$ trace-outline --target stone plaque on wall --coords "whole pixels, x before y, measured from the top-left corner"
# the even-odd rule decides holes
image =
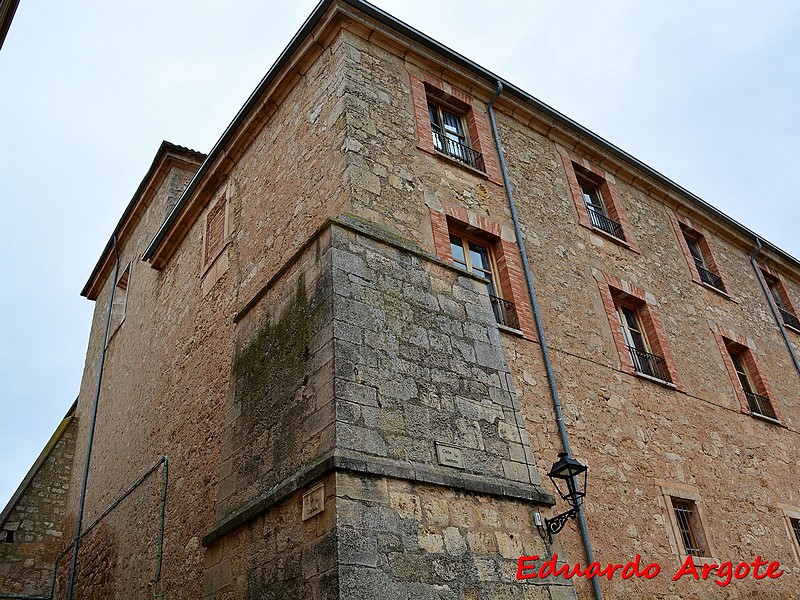
[[[302,520],[304,521],[324,511],[325,491],[324,484],[319,484],[307,492],[302,497]]]
[[[437,460],[440,465],[463,469],[464,467],[463,458],[461,449],[456,447],[442,444],[437,442],[436,445]]]

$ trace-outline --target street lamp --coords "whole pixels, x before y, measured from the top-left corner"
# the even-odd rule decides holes
[[[548,475],[559,494],[571,507],[569,510],[550,519],[545,519],[545,527],[549,540],[552,544],[552,536],[562,530],[568,520],[577,516],[580,501],[586,494],[586,488],[588,467],[584,465],[565,452],[560,452],[557,460],[553,465]]]

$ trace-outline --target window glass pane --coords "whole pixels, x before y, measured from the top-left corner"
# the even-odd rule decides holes
[[[773,282],[768,282],[768,286],[775,302],[778,308],[785,310],[783,302],[781,298],[777,284]]]
[[[488,252],[488,249],[473,242],[469,242],[470,259],[473,267],[484,270],[490,270],[490,264]]]
[[[456,265],[466,270],[467,269],[467,265],[462,238],[452,235],[450,236],[451,252]]]
[[[703,267],[705,266],[704,258],[697,241],[687,238],[687,245],[692,256],[696,264]]]
[[[459,138],[463,137],[463,131],[460,117],[446,110],[442,109],[442,113],[445,132],[454,134]]]
[[[440,131],[441,129],[441,123],[438,109],[436,106],[429,103],[428,105],[429,111],[429,115],[431,124],[434,129]]]
[[[623,333],[627,345],[645,353],[647,350],[645,339],[640,329],[638,318],[635,310],[629,307],[623,306],[618,308],[618,317],[622,326]]]
[[[490,295],[497,295],[495,291],[488,248],[473,242],[469,242],[470,259],[474,273],[489,280],[488,291]]]
[[[601,199],[597,188],[589,184],[582,183],[581,186],[584,199],[587,207],[601,213],[605,214]]]
[[[800,543],[800,519],[791,519],[791,522],[794,534],[799,545]]]
[[[694,522],[696,518],[694,514],[694,502],[672,498],[673,507],[684,547],[686,553],[695,556],[701,556],[705,553],[698,543]]]
[[[748,376],[741,357],[738,353],[731,352],[730,356],[738,378],[744,392],[753,393],[752,387],[750,384]]]

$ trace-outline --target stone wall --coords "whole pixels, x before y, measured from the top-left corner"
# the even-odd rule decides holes
[[[215,521],[222,441],[234,346],[234,316],[277,271],[325,219],[325,211],[335,209],[341,186],[335,161],[328,152],[318,152],[318,147],[335,148],[341,113],[336,49],[331,50],[307,70],[241,156],[234,172],[219,182],[207,205],[212,207],[221,195],[227,195],[227,236],[222,251],[210,266],[204,263],[204,214],[193,224],[166,266],[160,272],[139,260],[193,173],[179,169],[171,172],[154,195],[133,231],[120,243],[121,267],[131,264],[126,316],[109,341],[87,496],[85,523],[94,520],[160,456],[169,455],[170,469],[161,590],[170,596],[198,598],[202,592],[205,549],[201,542]],[[114,544],[116,586],[124,586],[126,581],[148,582],[152,579],[156,563],[151,558],[149,541],[138,536],[139,524],[159,517],[148,504],[135,514],[114,512],[105,519],[107,541]],[[111,282],[109,277],[97,299],[77,413],[82,417],[90,415]],[[77,449],[86,448],[88,417],[78,431]],[[69,493],[73,521],[79,492],[73,487]]]
[[[607,236],[580,225],[562,158],[569,134],[542,124],[502,96],[497,106],[498,123],[553,360],[574,455],[590,465],[590,492],[586,508],[597,560],[623,563],[638,553],[674,574],[683,559],[670,526],[671,512],[664,490],[680,490],[688,497],[696,497],[713,557],[718,560],[752,560],[758,554],[783,563],[785,575],[769,582],[768,593],[785,598],[798,588],[800,573],[780,505],[798,506],[798,468],[791,449],[797,444],[797,374],[748,259],[755,248],[705,214],[697,218],[713,243],[715,258],[730,284],[727,296],[693,281],[669,216],[679,203],[658,186],[597,151],[568,142],[613,182],[628,219],[635,244],[618,244]],[[396,55],[393,46],[352,34],[345,38],[359,64],[348,65],[353,94],[364,98],[374,93],[379,99],[359,106],[369,130],[353,125],[346,134],[358,141],[353,163],[371,174],[351,179],[355,200],[354,212],[397,229],[432,252],[435,247],[428,210],[442,211],[451,202],[476,215],[508,226],[510,219],[503,188],[444,157],[420,150],[410,82],[431,73],[474,98],[472,110],[483,111],[490,92],[451,65],[447,68],[410,53]],[[599,292],[596,272],[607,273],[644,289],[658,311],[683,384],[682,392],[625,372]],[[516,388],[521,392],[521,409],[542,476],[560,449],[540,349],[535,339],[499,332]],[[783,427],[742,413],[713,333],[717,323],[751,340],[783,415]],[[703,594],[754,595],[768,588],[751,580],[736,581],[725,591],[711,582],[671,581],[669,575],[650,580],[602,582],[609,596],[698,597]],[[581,542],[572,524],[561,534],[569,561],[584,561]],[[796,268],[780,264],[790,294],[798,294]],[[592,594],[584,582],[576,581],[582,596]],[[789,338],[797,345],[800,337],[790,329]]]
[[[506,240],[512,220],[496,171],[484,173],[421,147],[411,81],[433,82],[446,94],[469,100],[475,121],[485,124],[490,88],[462,69],[398,45],[392,34],[371,36],[370,25],[341,22],[314,65],[307,65],[227,177],[213,182],[206,209],[226,198],[226,237],[218,256],[205,265],[203,212],[160,272],[138,260],[193,173],[172,169],[120,249],[122,267],[130,266],[126,315],[109,342],[87,502],[86,522],[92,522],[160,456],[171,457],[161,589],[172,597],[220,599],[372,597],[507,598],[570,597],[575,590],[558,580],[541,587],[512,580],[517,555],[557,553],[571,563],[585,560],[574,525],[569,524],[550,548],[532,526],[533,511],[563,511],[541,483],[560,447],[539,345],[528,326],[522,334],[497,328],[483,283],[447,265],[446,244],[435,245],[431,213],[463,214],[467,228],[492,221]],[[724,593],[732,597],[792,597],[800,575],[780,506],[798,506],[797,376],[748,260],[753,248],[712,218],[699,215],[730,288],[725,296],[693,281],[670,218],[680,202],[641,175],[503,97],[497,103],[499,126],[574,453],[591,467],[586,511],[598,561],[625,562],[637,553],[673,572],[683,559],[671,528],[668,498],[675,490],[697,500],[713,559],[752,560],[755,554],[783,562],[786,574],[767,589],[749,580],[735,582]],[[158,513],[157,488],[149,482],[88,536],[80,560],[79,589],[116,597],[144,593],[154,576],[152,528]],[[641,287],[659,313],[683,383],[679,391],[642,378],[624,369],[601,298],[597,271]],[[742,413],[712,331],[718,324],[751,340],[785,419],[780,426]],[[581,224],[569,186],[565,145],[613,183],[635,244],[620,244]],[[97,302],[78,407],[77,454],[83,457],[108,299],[115,282],[107,280]],[[606,597],[703,597],[722,593],[712,581],[672,583],[666,575],[656,579],[602,582]],[[303,507],[317,484],[323,482],[322,511],[304,519]],[[800,295],[800,275],[775,257],[790,294]],[[70,487],[68,503],[73,521],[79,489]],[[585,581],[575,581],[579,597],[591,597]],[[483,146],[490,164],[498,161],[493,148]]]
[[[67,511],[67,497],[72,471],[72,462],[75,451],[76,422],[69,416],[59,428],[43,462],[35,467],[23,484],[25,488],[13,496],[0,524],[0,597],[6,594],[46,596],[50,595],[56,559],[70,541],[69,535],[64,529],[64,521]],[[12,532],[13,541],[8,541],[8,532]]]
[[[255,592],[286,597],[340,598],[391,597],[479,597],[499,593],[521,598],[526,593],[515,581],[517,550],[544,551],[544,544],[532,521],[533,513],[554,501],[540,484],[500,341],[483,283],[422,252],[414,243],[374,225],[350,218],[330,222],[254,300],[239,320],[227,414],[217,525],[204,541],[208,546],[205,598],[249,598]],[[324,485],[324,513],[315,529],[303,518],[303,500],[321,481]],[[279,566],[263,560],[276,543],[282,549]],[[553,588],[569,597],[571,586],[564,581]],[[546,588],[529,597],[548,597]],[[438,572],[448,583],[437,582]]]

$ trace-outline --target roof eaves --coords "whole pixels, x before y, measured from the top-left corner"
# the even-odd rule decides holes
[[[207,156],[163,224],[143,253],[142,260],[148,261],[152,258],[200,183],[223,151],[239,127],[257,105],[261,97],[286,64],[312,31],[335,0],[322,0],[315,8],[246,101]]]
[[[96,279],[101,273],[107,257],[113,253],[113,242],[114,236],[118,235],[135,209],[140,196],[153,176],[164,157],[170,153],[194,158],[200,160],[204,159],[206,155],[198,151],[163,140],[159,147],[149,168],[127,206],[116,226],[112,235],[109,239],[81,292],[81,296],[87,297]]]
[[[339,0],[414,41],[481,78],[495,87],[500,83],[509,94],[627,164],[631,166],[746,237],[755,241],[760,240],[765,247],[800,270],[800,261],[662,174],[585,127],[514,85],[379,8],[363,0]],[[142,259],[150,261],[191,195],[234,133],[237,127],[242,123],[261,95],[335,0],[323,0],[318,5],[273,65],[218,141],[192,180],[174,208],[143,254]]]
[[[581,136],[620,160],[627,163],[695,205],[701,210],[709,213],[746,237],[761,241],[765,247],[800,269],[800,261],[718,209],[654,169],[565,115],[500,77],[382,10],[362,0],[340,0],[352,6],[359,8],[366,14],[480,77],[495,86],[500,82],[508,93]]]
[[[19,501],[32,481],[63,435],[67,427],[74,418],[74,411],[75,403],[59,424],[42,451],[32,466],[29,470],[7,504],[0,513],[0,526],[4,525],[13,509]]]

